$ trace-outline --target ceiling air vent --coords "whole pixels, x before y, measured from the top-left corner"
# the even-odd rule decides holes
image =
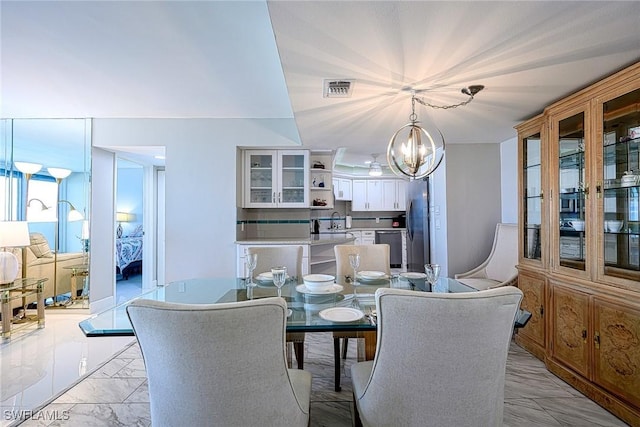
[[[325,79],[324,84],[323,97],[328,98],[344,98],[351,97],[355,81],[354,79],[344,80],[335,80]]]

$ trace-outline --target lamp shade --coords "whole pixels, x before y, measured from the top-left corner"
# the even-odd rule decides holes
[[[15,247],[21,247],[28,246],[30,242],[28,224],[26,221],[0,221],[0,248]]]
[[[71,174],[71,170],[67,169],[59,168],[48,167],[47,170],[51,176],[52,176],[57,179],[63,179],[67,177]]]
[[[26,162],[20,162],[16,161],[14,163],[17,169],[21,172],[27,174],[31,174],[29,175],[36,173],[41,170],[42,166],[41,164],[32,163]]]
[[[116,214],[116,218],[117,222],[130,222],[135,221],[135,214],[124,212],[117,212]]]
[[[28,225],[26,221],[0,221],[0,247],[5,248],[28,246],[30,243]],[[0,284],[11,283],[16,279],[19,268],[19,263],[18,258],[11,252],[3,250],[0,254]]]

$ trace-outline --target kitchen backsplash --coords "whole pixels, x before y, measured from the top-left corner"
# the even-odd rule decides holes
[[[356,229],[363,228],[390,228],[394,218],[403,212],[349,212],[350,203],[342,201],[336,201],[334,209],[321,210],[317,209],[249,209],[237,208],[236,240],[255,238],[307,238],[312,230],[314,220],[319,220],[320,232],[330,230],[331,214],[336,211],[339,215],[335,215],[335,221],[341,229],[345,229],[345,217],[348,212],[352,217],[352,228]]]

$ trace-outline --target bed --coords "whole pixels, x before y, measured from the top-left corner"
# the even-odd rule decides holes
[[[123,279],[127,280],[131,274],[140,274],[142,270],[143,236],[137,237],[124,237],[116,239],[116,273],[121,275]]]

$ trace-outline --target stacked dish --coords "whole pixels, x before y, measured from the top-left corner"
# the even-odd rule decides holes
[[[361,271],[357,272],[356,279],[363,284],[370,284],[385,283],[389,279],[388,275],[383,272],[375,271]]]
[[[334,284],[335,277],[331,275],[319,274],[311,274],[303,276],[303,281],[305,286],[309,291],[320,292],[326,291],[332,288]]]

